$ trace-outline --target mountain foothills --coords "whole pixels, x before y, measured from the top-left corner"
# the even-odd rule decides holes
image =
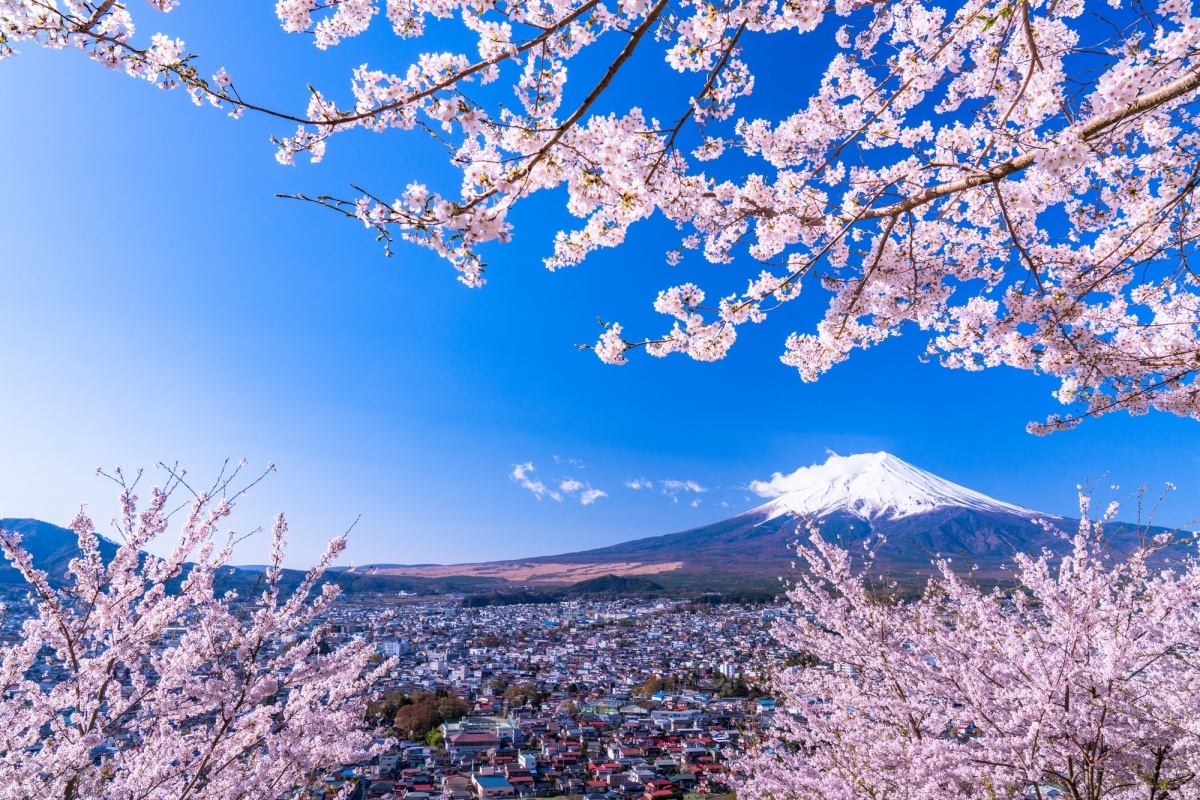
[[[847,456],[832,455],[824,462],[751,485],[757,493],[772,498],[763,505],[721,521],[682,532],[640,539],[594,550],[508,561],[450,565],[379,565],[366,574],[337,574],[350,592],[468,593],[477,604],[552,601],[584,596],[717,593],[732,598],[752,598],[775,593],[793,570],[792,542],[806,534],[805,521],[817,524],[825,537],[838,540],[858,553],[869,543],[875,550],[872,571],[909,588],[921,585],[932,570],[931,560],[942,555],[972,570],[979,581],[1000,582],[1010,578],[1014,553],[1066,549],[1066,538],[1045,526],[1043,520],[1070,534],[1077,521],[1040,513],[969,490],[882,452]],[[38,565],[56,581],[65,580],[68,562],[77,552],[72,531],[37,520],[0,520],[0,526],[21,532]],[[1153,529],[1124,523],[1109,526],[1109,541],[1116,550],[1128,549]],[[257,568],[229,569],[221,580],[229,589],[251,590],[255,584]],[[0,565],[0,584],[20,581],[17,572],[6,564]],[[116,546],[102,541],[101,554],[109,558]],[[288,580],[298,582],[302,573],[293,571]]]
[[[80,552],[75,531],[36,519],[0,518],[0,528],[20,534],[23,546],[31,553],[35,567],[45,572],[52,586],[61,586],[67,583],[70,563]],[[440,579],[362,574],[349,575],[343,572],[331,574],[328,579],[342,582],[349,591],[401,591],[420,594],[474,592],[495,582],[489,579],[467,576]],[[220,591],[234,590],[244,594],[255,590],[266,567],[261,566],[221,568],[213,584]],[[0,556],[0,587],[25,584],[24,577],[5,559]],[[305,573],[299,570],[285,570],[280,584],[285,591],[290,591],[299,585]],[[98,539],[100,555],[107,563],[116,553],[119,545],[101,535]]]
[[[71,530],[43,521],[32,519],[0,519],[0,528],[20,534],[22,538],[22,544],[29,553],[38,569],[45,571],[52,584],[59,585],[66,581],[70,561],[80,553],[76,534]],[[25,583],[24,577],[5,559],[0,556],[0,585]],[[116,555],[118,545],[103,537],[98,537],[98,548],[101,556],[107,563]]]

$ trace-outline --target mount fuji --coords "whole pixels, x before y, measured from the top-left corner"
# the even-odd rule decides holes
[[[825,462],[753,483],[750,489],[771,499],[761,505],[723,521],[679,533],[648,538],[599,549],[536,560],[562,563],[601,562],[679,564],[673,569],[646,575],[664,586],[695,584],[727,589],[742,586],[764,586],[790,574],[795,557],[789,545],[796,539],[807,537],[806,522],[816,524],[825,538],[837,540],[852,551],[870,536],[882,536],[886,541],[877,551],[874,568],[903,584],[918,585],[934,570],[931,561],[939,555],[975,565],[977,578],[997,580],[1008,579],[1014,553],[1062,548],[1062,539],[1045,529],[1042,519],[1070,532],[1076,523],[989,497],[924,471],[886,452],[845,456],[830,455]]]
[[[796,556],[790,547],[796,539],[806,537],[806,522],[818,525],[822,535],[857,553],[867,536],[881,535],[886,541],[877,549],[872,571],[886,574],[903,586],[919,587],[934,570],[931,561],[940,555],[950,558],[954,564],[973,565],[977,580],[1007,581],[1015,552],[1039,553],[1045,548],[1060,551],[1068,544],[1063,536],[1047,530],[1043,520],[1070,534],[1078,522],[1060,518],[990,497],[922,470],[886,452],[845,456],[830,455],[827,461],[751,484],[751,490],[769,499],[764,504],[725,520],[678,533],[635,540],[589,551],[511,561],[386,570],[395,574],[439,576],[462,575],[493,578],[519,584],[564,584],[610,575],[648,580],[672,592],[712,590],[728,593],[778,592],[780,579],[790,576]],[[1110,525],[1108,530],[1115,545],[1123,550],[1133,545],[1140,531],[1134,525]]]
[[[885,452],[842,457],[832,453],[824,464],[801,468],[786,476],[776,473],[770,481],[755,481],[750,486],[758,495],[776,498],[766,504],[750,511],[746,515],[766,514],[769,520],[785,515],[798,518],[821,519],[836,513],[846,513],[867,521],[894,521],[947,508],[961,508],[978,512],[1022,517],[1045,516],[1019,506],[999,501],[941,478],[911,465]]]

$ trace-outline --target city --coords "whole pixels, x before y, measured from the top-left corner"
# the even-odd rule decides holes
[[[361,773],[371,780],[368,795],[448,798],[579,795],[610,800],[728,793],[728,762],[745,736],[753,737],[776,710],[774,700],[759,695],[769,672],[799,655],[775,643],[769,629],[783,609],[636,600],[463,608],[458,602],[410,603],[386,610],[366,600],[340,606],[331,624],[340,636],[376,636],[380,655],[397,658],[392,681],[382,692],[412,697],[424,691],[462,699],[469,710],[461,719],[443,721],[424,741],[403,741],[375,764],[362,765]]]
[[[381,737],[390,737],[375,758],[321,776],[298,797],[336,797],[347,789],[353,797],[461,800],[472,798],[581,796],[595,800],[628,800],[729,794],[730,759],[771,720],[777,703],[765,693],[770,671],[799,663],[799,654],[775,642],[770,627],[788,615],[786,608],[677,600],[622,600],[467,608],[461,598],[412,598],[368,594],[343,597],[312,630],[333,650],[359,636],[375,643],[374,661],[390,663],[389,677],[378,685],[369,713]],[[9,587],[4,600],[9,612],[0,625],[0,644],[16,643],[30,606],[24,591]],[[26,677],[51,683],[64,675],[46,668]],[[428,715],[402,713],[404,708],[430,708]]]

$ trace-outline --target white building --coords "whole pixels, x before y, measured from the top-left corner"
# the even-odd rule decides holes
[[[387,657],[398,657],[407,654],[409,650],[409,646],[407,642],[402,640],[386,640],[381,643],[382,654]]]

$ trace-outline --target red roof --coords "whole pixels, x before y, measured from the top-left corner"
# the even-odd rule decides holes
[[[462,732],[450,735],[449,742],[456,744],[493,744],[498,743],[498,739],[495,735],[490,733]]]

